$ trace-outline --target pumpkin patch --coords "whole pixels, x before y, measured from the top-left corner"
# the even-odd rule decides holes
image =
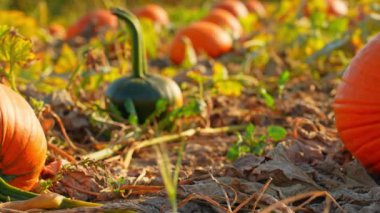
[[[378,0],[190,0],[173,0],[157,1],[135,0],[47,1],[0,0],[0,212],[138,212],[230,212],[311,212],[379,212],[380,176],[380,115],[379,87],[380,75],[380,9]]]

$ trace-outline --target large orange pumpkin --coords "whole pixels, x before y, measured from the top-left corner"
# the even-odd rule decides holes
[[[140,18],[145,18],[150,20],[154,23],[161,25],[165,25],[169,24],[169,18],[167,12],[161,6],[154,4],[149,4],[134,11],[135,15]]]
[[[39,121],[30,106],[20,95],[4,85],[0,84],[0,169],[0,177],[1,177],[12,185],[25,190],[30,190],[38,181],[39,176],[45,162],[47,149],[47,145],[44,133]]]
[[[339,132],[340,136],[348,150],[366,167],[373,172],[380,173],[380,84],[380,62],[379,58],[380,48],[380,33],[366,45],[354,58],[345,72],[343,77],[343,81],[337,91],[334,106],[333,104],[336,118],[336,125]]]
[[[116,29],[118,24],[117,19],[110,11],[106,10],[95,10],[97,11],[93,11],[88,14],[84,16],[77,22],[68,28],[66,36],[66,39],[69,40],[77,36],[86,34],[86,36],[93,36],[100,32],[104,30],[111,29]]]
[[[227,11],[220,9],[213,9],[210,14],[203,19],[202,21],[210,22],[218,25],[222,27],[223,28],[227,28],[234,36],[236,38],[240,37],[242,35],[243,31],[242,27],[238,19]]]
[[[245,5],[241,2],[237,0],[225,0],[221,1],[214,6],[214,8],[217,8],[225,10],[229,12],[238,18],[244,17],[248,15],[248,11]]]
[[[170,49],[170,58],[174,63],[179,64],[184,60],[186,48],[185,44],[183,40],[185,36],[190,40],[196,53],[204,52],[211,57],[217,57],[231,50],[232,48],[232,38],[227,32],[217,25],[209,22],[196,22],[187,27],[183,29],[178,33],[177,33],[172,42]]]

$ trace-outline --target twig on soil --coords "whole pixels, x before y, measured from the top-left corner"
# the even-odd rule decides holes
[[[136,186],[141,179],[146,176],[146,169],[144,168],[141,172],[139,176],[135,179],[132,185],[132,186]],[[133,193],[133,191],[134,190],[130,189],[125,197],[127,197]]]
[[[252,211],[253,212],[255,211],[259,202],[263,196],[265,192],[269,187],[273,179],[274,178],[270,177],[261,189],[260,189],[258,198],[256,200],[253,206]]]
[[[230,126],[215,128],[194,129],[190,129],[177,134],[167,135],[158,137],[151,139],[145,140],[140,142],[136,142],[128,151],[124,162],[125,168],[128,169],[132,159],[133,154],[135,151],[140,149],[146,147],[159,144],[173,142],[184,138],[193,136],[197,134],[215,134],[234,131],[242,130],[246,128],[246,126],[244,125],[240,125],[236,126]]]
[[[85,150],[80,148],[75,145],[73,141],[72,141],[68,135],[63,123],[60,117],[52,110],[50,106],[46,106],[46,109],[57,122],[65,139],[65,140],[69,147],[73,149],[74,151],[78,151],[82,153],[83,153],[87,152]]]
[[[231,208],[230,197],[229,199],[228,194],[224,188],[225,187],[229,188],[230,189],[234,192],[234,198],[232,204],[233,205],[237,200],[237,194],[236,189],[235,191],[232,187],[222,183],[213,176],[211,172],[209,172],[209,174],[212,180],[219,185],[220,185],[220,187],[226,199],[226,201],[229,212],[232,212],[232,206]]]
[[[183,180],[179,181],[179,185],[187,185],[192,183],[196,180],[204,180],[209,178],[211,176],[208,174],[204,174],[206,175],[202,175],[194,177],[193,177]]]
[[[209,203],[214,206],[218,207],[219,208],[225,212],[229,212],[229,210],[228,209],[224,207],[216,201],[209,197],[204,195],[195,194],[191,194],[188,196],[183,200],[179,203],[179,207],[181,207],[183,206],[192,200],[197,199],[203,200]]]
[[[76,161],[74,157],[73,157],[69,154],[63,150],[61,149],[57,146],[51,143],[51,142],[53,139],[54,138],[50,138],[50,139],[47,143],[49,150],[50,150],[55,153],[66,159],[71,163],[76,163]]]
[[[250,200],[256,199],[255,204],[254,202],[253,212],[256,208],[257,204],[261,199],[264,193],[268,188],[272,180],[272,178],[270,178],[264,185],[260,190],[258,194],[257,192],[254,193],[245,200],[238,205],[233,211],[233,213],[237,213],[238,212],[246,205],[250,202],[252,201]]]
[[[281,205],[286,204],[286,205],[292,203],[296,201],[302,200],[310,197],[314,199],[315,198],[324,196],[334,203],[341,212],[346,212],[337,202],[331,195],[329,192],[325,191],[311,191],[313,192],[308,192],[290,197],[286,198],[271,205],[262,210],[261,213],[269,213],[281,206]],[[309,202],[313,200],[311,199],[306,200]],[[304,203],[300,205],[305,205],[308,204],[304,202]]]
[[[109,157],[114,155],[114,153],[120,150],[126,146],[132,143],[132,141],[128,140],[127,139],[133,136],[133,133],[131,132],[124,137],[126,139],[122,142],[116,143],[112,145],[109,145],[108,147],[98,151],[87,154],[82,156],[81,159],[89,159],[95,161],[102,160]]]

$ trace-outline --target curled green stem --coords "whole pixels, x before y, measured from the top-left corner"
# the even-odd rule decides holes
[[[120,19],[124,21],[127,25],[131,35],[132,45],[132,61],[133,77],[139,78],[143,78],[145,76],[147,68],[145,51],[141,26],[140,23],[136,17],[131,13],[118,8],[115,8],[111,10],[113,14],[117,16]]]
[[[0,178],[0,201],[6,202],[9,201],[18,201],[31,199],[36,197],[40,195],[38,194],[22,190],[12,186],[7,183],[4,179]],[[79,207],[95,207],[100,206],[103,204],[87,202],[78,200],[74,200],[66,198],[63,198],[61,204],[60,202],[59,209],[61,209]]]

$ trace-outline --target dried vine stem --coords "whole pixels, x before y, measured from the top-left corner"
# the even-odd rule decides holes
[[[235,131],[244,130],[246,127],[246,125],[240,125],[236,126],[230,126],[215,128],[193,129],[189,129],[180,133],[177,134],[167,135],[151,139],[146,140],[139,142],[135,142],[133,146],[128,150],[124,163],[126,169],[128,169],[132,159],[133,154],[135,151],[145,147],[151,146],[164,143],[174,142],[179,140],[182,139],[193,136],[197,134],[215,134],[228,132]]]
[[[331,195],[329,192],[325,191],[311,191],[313,192],[308,192],[290,197],[286,198],[267,207],[260,212],[263,213],[269,213],[275,210],[279,207],[280,207],[284,204],[287,204],[285,205],[292,203],[296,201],[302,200],[308,198],[315,198],[324,196],[325,197],[334,203],[338,208],[341,212],[346,212],[337,202]],[[308,199],[309,202],[313,200],[309,199]],[[307,204],[305,203],[301,204],[303,205]]]
[[[124,161],[125,167],[128,169],[132,159],[132,157],[135,151],[140,149],[146,147],[159,144],[173,142],[177,141],[181,139],[193,136],[197,134],[217,134],[244,130],[246,127],[246,125],[238,125],[234,126],[228,126],[215,128],[193,129],[189,129],[182,132],[176,134],[166,135],[146,140],[133,142],[133,145],[129,148]],[[116,152],[122,149],[131,143],[130,141],[125,141],[127,142],[122,142],[118,144],[112,145],[104,149],[82,156],[82,159],[101,160],[113,155]]]

